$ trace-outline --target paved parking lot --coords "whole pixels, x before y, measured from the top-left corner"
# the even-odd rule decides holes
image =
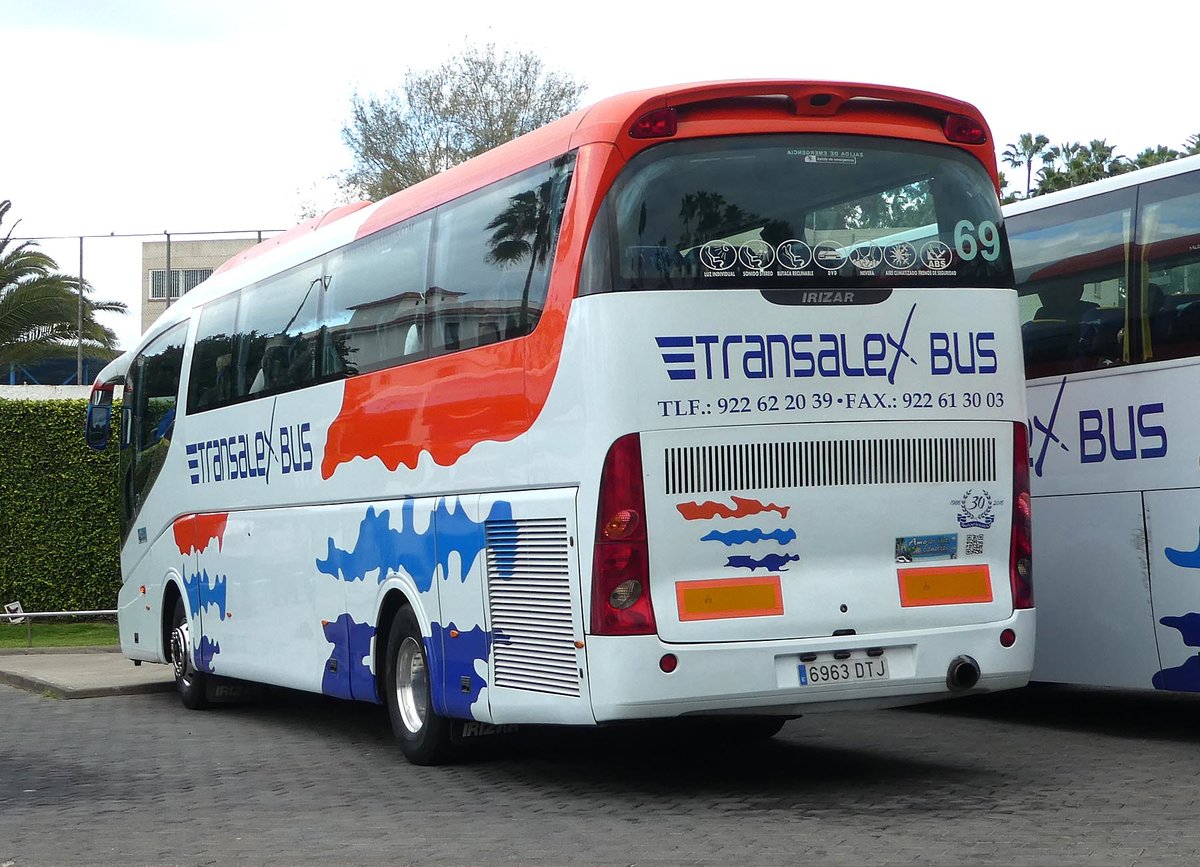
[[[0,685],[0,867],[69,863],[134,864],[322,863],[739,864],[985,863],[1148,864],[1200,862],[1200,698],[1050,688],[961,701],[925,709],[816,715],[790,723],[776,739],[759,745],[666,741],[643,731],[530,731],[446,769],[409,766],[391,743],[384,713],[376,708],[280,691],[250,705],[190,713],[169,693],[61,701]]]

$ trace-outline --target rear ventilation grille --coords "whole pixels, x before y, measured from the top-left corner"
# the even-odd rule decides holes
[[[941,437],[810,441],[802,442],[749,443],[668,448],[664,450],[666,495],[731,492],[755,489],[805,488],[859,485],[931,484],[996,481],[996,440],[990,437]]]
[[[494,686],[560,695],[579,696],[580,686],[573,624],[568,532],[565,519],[533,519],[514,521],[486,521],[488,603],[493,639]]]

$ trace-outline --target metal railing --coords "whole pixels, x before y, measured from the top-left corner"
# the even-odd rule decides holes
[[[27,642],[26,649],[32,649],[32,618],[39,618],[105,616],[117,616],[117,609],[110,610],[70,611],[48,612],[22,612],[16,613],[0,612],[0,621],[7,621],[11,626],[16,621],[26,618],[25,622],[27,627]]]

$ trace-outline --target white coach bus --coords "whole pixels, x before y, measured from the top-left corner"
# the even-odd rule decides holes
[[[1029,387],[1032,480],[1040,630],[1035,680],[1147,689],[1200,691],[1200,426],[1194,417],[1200,370],[1200,157],[1192,157],[1007,206],[1005,212],[1019,292]]]
[[[103,440],[105,389],[124,379],[121,644],[131,659],[174,664],[184,704],[204,706],[218,677],[238,679],[387,704],[403,752],[416,763],[444,760],[469,724],[582,723],[721,715],[728,734],[768,734],[808,709],[887,706],[1026,683],[1034,644],[1023,367],[1017,313],[988,128],[973,106],[933,94],[866,85],[763,80],[663,88],[610,98],[373,205],[349,206],[244,253],[168,309],[133,352],[99,379],[89,431]],[[929,224],[924,236],[872,243]]]

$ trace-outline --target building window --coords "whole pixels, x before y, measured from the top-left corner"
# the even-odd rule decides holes
[[[175,300],[185,293],[190,291],[213,274],[213,269],[209,268],[199,269],[172,269],[170,299]],[[150,300],[167,300],[165,269],[151,269],[149,273],[150,277],[150,289],[149,296]]]

